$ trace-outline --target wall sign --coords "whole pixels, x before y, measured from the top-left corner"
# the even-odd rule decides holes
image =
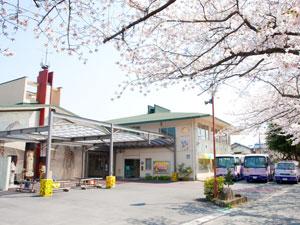
[[[169,173],[170,169],[170,162],[166,161],[154,161],[153,164],[153,172],[156,174],[164,174]]]
[[[188,151],[189,149],[190,141],[190,137],[188,136],[183,136],[181,137],[180,138],[180,150],[183,151]]]

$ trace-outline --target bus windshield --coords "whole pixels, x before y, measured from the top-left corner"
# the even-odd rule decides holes
[[[247,168],[266,168],[266,164],[267,162],[266,157],[262,156],[247,156],[246,158],[245,156],[244,163],[244,167]]]
[[[234,157],[217,157],[216,160],[217,168],[233,168],[235,166]]]
[[[278,163],[276,169],[283,170],[294,170],[295,168],[295,164],[293,163]]]

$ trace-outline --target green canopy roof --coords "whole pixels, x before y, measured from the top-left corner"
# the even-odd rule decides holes
[[[129,125],[142,124],[149,123],[162,122],[179,120],[183,120],[196,118],[211,117],[211,114],[196,113],[176,112],[172,112],[168,109],[161,106],[154,104],[156,105],[152,106],[148,105],[148,112],[149,113],[140,115],[122,118],[110,120],[108,122],[121,125]],[[231,126],[230,124],[217,118],[215,119],[219,121],[220,122],[227,124],[225,125]]]
[[[169,112],[159,112],[157,113],[145,114],[129,117],[121,118],[107,121],[116,124],[125,125],[129,125],[140,124],[158,122],[169,121],[180,120],[198,118],[205,117],[209,117],[210,115],[209,114],[193,113],[170,112]]]

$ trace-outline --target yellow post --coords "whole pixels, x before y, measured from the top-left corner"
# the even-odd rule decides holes
[[[53,180],[51,179],[42,179],[40,183],[40,196],[45,197],[51,197],[53,193]]]
[[[111,188],[115,187],[116,181],[116,177],[114,176],[106,176],[106,188]]]
[[[171,181],[175,182],[178,181],[178,173],[177,172],[173,172],[172,174]]]

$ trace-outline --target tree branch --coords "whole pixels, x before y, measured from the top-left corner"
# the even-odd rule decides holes
[[[60,1],[54,5],[53,5],[51,9],[46,13],[38,24],[39,27],[47,17],[53,10],[55,8],[60,4],[64,2],[66,0],[62,0]]]
[[[204,18],[204,20],[197,19],[193,20],[166,20],[166,22],[170,22],[187,23],[213,23],[224,22],[226,21],[235,15],[238,14],[238,11],[234,11],[224,18],[220,19],[210,19]]]
[[[129,24],[121,29],[121,30],[114,34],[109,37],[105,38],[103,41],[103,43],[105,43],[113,39],[119,35],[124,34],[126,30],[127,30],[148,19],[153,16],[162,11],[177,1],[175,0],[168,0],[166,4],[163,5],[155,10],[151,12],[145,16]]]

